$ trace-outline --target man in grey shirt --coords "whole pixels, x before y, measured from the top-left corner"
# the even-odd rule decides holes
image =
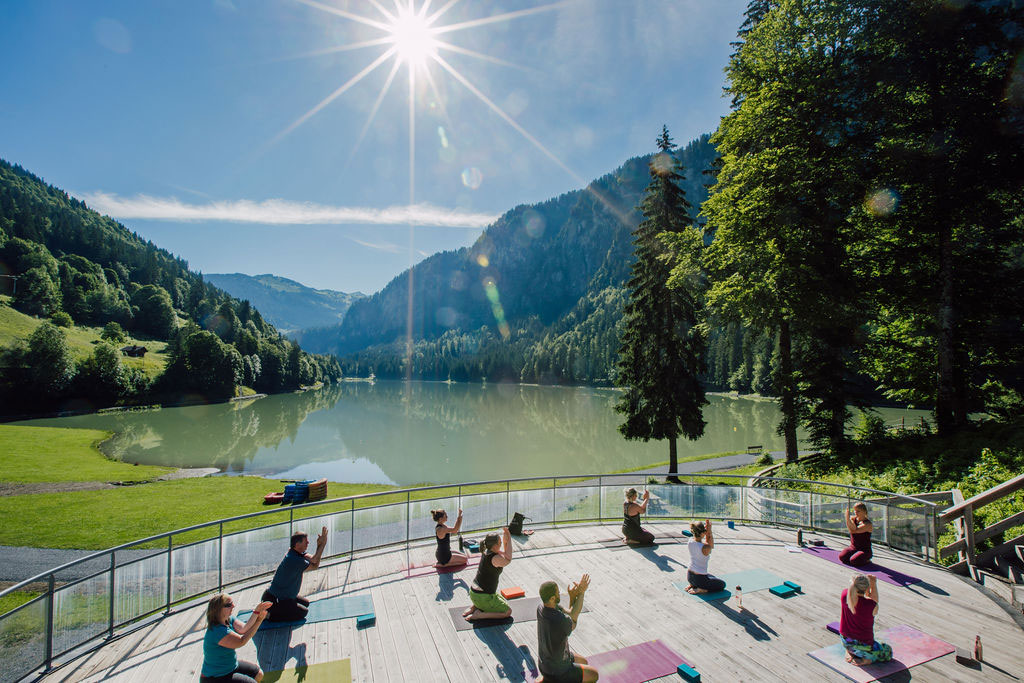
[[[268,611],[268,620],[287,622],[304,620],[308,612],[309,600],[299,595],[304,572],[318,568],[327,542],[327,528],[323,527],[318,537],[316,550],[313,555],[308,554],[309,539],[307,533],[296,533],[292,535],[290,548],[278,567],[270,586],[263,594],[262,600],[274,603]]]
[[[590,582],[589,574],[584,574],[580,581],[567,586],[571,610],[566,610],[559,605],[560,595],[558,585],[553,581],[544,582],[540,587],[539,592],[542,603],[537,610],[538,646],[538,664],[544,683],[592,683],[598,680],[599,674],[595,668],[588,666],[586,658],[572,653],[568,646],[568,637],[575,627],[583,606],[583,599]]]

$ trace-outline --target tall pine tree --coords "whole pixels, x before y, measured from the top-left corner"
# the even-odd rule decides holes
[[[619,429],[626,439],[669,440],[669,481],[677,481],[677,439],[681,435],[694,440],[703,435],[705,424],[701,409],[707,402],[699,377],[703,374],[705,344],[703,330],[698,324],[699,307],[693,291],[686,287],[669,288],[668,282],[672,269],[667,241],[679,244],[687,233],[696,235],[685,194],[680,185],[683,180],[682,167],[673,154],[674,144],[664,126],[657,142],[659,150],[650,164],[650,181],[640,205],[643,219],[635,231],[634,250],[636,258],[628,284],[629,300],[625,307],[617,382],[625,390],[615,409],[626,417]]]

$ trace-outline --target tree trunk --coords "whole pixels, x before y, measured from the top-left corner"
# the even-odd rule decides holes
[[[680,483],[678,476],[677,447],[677,441],[676,437],[669,437],[669,454],[670,458],[669,463],[669,475],[666,480],[673,483]]]
[[[951,228],[944,222],[939,229],[939,266],[940,296],[938,316],[939,328],[937,347],[938,381],[936,401],[936,416],[937,430],[940,435],[947,435],[954,431],[955,380],[954,309],[953,252]]]
[[[792,343],[788,320],[780,321],[779,335],[779,353],[780,361],[778,390],[780,399],[780,406],[783,417],[780,425],[785,441],[785,453],[787,461],[795,461],[798,457],[798,447],[796,431],[797,424],[796,407],[796,394],[793,382]]]

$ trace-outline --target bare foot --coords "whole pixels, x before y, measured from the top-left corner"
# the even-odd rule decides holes
[[[858,667],[866,665],[870,663],[870,660],[863,658],[852,658],[851,664]]]
[[[469,607],[462,615],[467,621],[471,621],[471,615],[478,609],[474,606]]]
[[[692,586],[688,586],[686,590],[688,593],[696,595],[697,594],[703,594],[709,592],[705,589],[699,588]]]
[[[848,663],[853,663],[853,657],[848,651],[844,660]]]

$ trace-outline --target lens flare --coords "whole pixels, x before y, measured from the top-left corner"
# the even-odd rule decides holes
[[[899,195],[893,190],[886,188],[882,188],[869,194],[865,201],[865,209],[872,215],[876,217],[886,217],[892,215],[897,210],[900,199]]]
[[[476,257],[476,261],[480,267],[484,268],[488,267],[489,263],[489,259],[485,254],[481,254]]]
[[[483,179],[483,174],[477,167],[470,167],[462,171],[461,176],[463,185],[474,190],[478,189],[482,183]]]
[[[483,282],[485,294],[491,305],[493,314],[502,338],[506,340],[510,337],[510,328],[506,321],[504,310],[500,302],[499,292],[494,279],[490,277],[486,277]]]
[[[436,56],[439,45],[435,35],[437,30],[432,28],[427,18],[408,7],[402,9],[389,28],[390,37],[401,60],[412,67],[419,67],[425,65],[429,58]]]
[[[673,160],[670,155],[663,153],[659,153],[651,160],[651,165],[655,172],[661,175],[669,173],[673,167]]]

